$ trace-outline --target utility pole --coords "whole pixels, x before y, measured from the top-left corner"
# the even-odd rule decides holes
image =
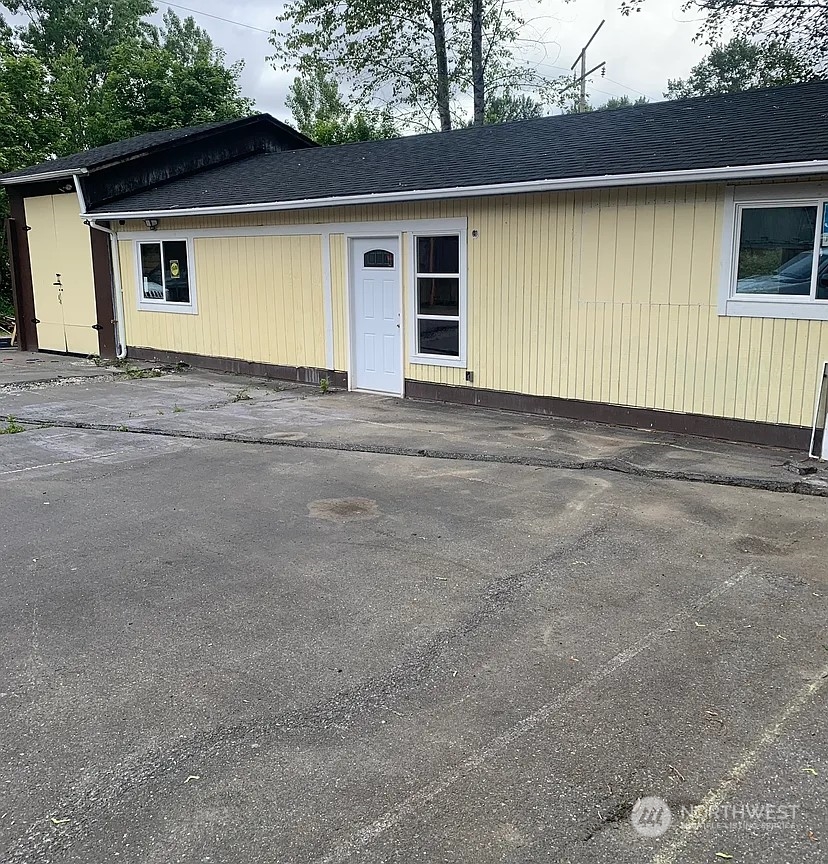
[[[573,84],[576,85],[580,82],[580,94],[578,108],[578,113],[582,113],[586,111],[587,104],[586,99],[586,82],[589,75],[606,65],[604,61],[587,71],[586,64],[586,55],[588,49],[605,23],[605,18],[598,26],[570,68],[572,72],[580,62],[580,76],[575,78]]]

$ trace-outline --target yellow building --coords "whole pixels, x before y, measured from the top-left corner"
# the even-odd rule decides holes
[[[330,148],[306,148],[252,155],[85,208],[83,217],[116,233],[111,246],[118,304],[116,341],[127,354],[309,381],[324,377],[353,389],[573,417],[808,449],[828,346],[828,126],[814,118],[828,111],[828,83],[792,87]]]

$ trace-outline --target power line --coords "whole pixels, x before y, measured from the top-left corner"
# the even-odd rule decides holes
[[[609,76],[604,76],[607,81],[625,89],[631,91],[654,101],[660,101],[660,97],[654,97],[651,93],[647,93],[629,85],[624,84],[608,77]]]
[[[174,3],[166,2],[165,5],[197,15],[210,18],[216,20],[255,31],[263,34],[270,35],[272,30],[260,28],[249,24],[219,16]]]

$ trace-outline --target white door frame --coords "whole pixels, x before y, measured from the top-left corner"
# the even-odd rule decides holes
[[[353,271],[355,264],[353,249],[355,240],[395,240],[397,244],[399,282],[400,350],[400,376],[398,393],[389,391],[387,395],[404,397],[405,377],[404,313],[404,260],[403,231],[382,231],[381,226],[377,226],[377,231],[364,231],[345,234],[346,251],[346,302],[348,321],[348,391],[359,389],[354,386],[355,379],[354,356],[355,332],[355,323],[353,295]]]

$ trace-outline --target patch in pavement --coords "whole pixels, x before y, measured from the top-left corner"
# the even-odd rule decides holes
[[[308,506],[309,516],[337,522],[358,520],[372,518],[380,514],[375,500],[366,498],[352,497],[353,498],[323,499],[311,502]]]
[[[756,555],[784,555],[789,549],[791,544],[781,544],[772,542],[763,538],[747,536],[734,539],[734,546],[740,551],[744,553]]]

